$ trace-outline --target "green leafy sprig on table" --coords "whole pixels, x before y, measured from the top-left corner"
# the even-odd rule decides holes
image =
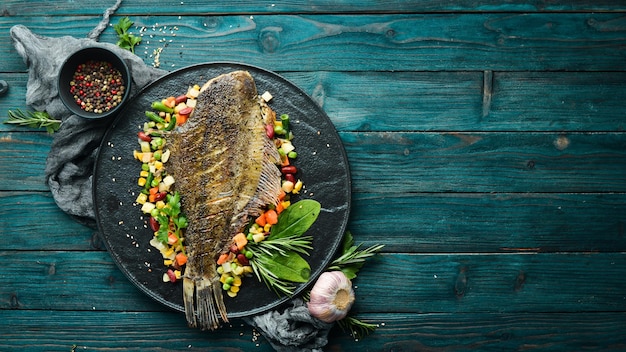
[[[128,17],[122,17],[118,22],[118,23],[113,25],[113,27],[116,32],[118,36],[118,40],[117,45],[122,48],[130,51],[134,54],[134,48],[142,41],[141,37],[136,36],[129,32],[129,29],[133,26],[134,22]]]
[[[384,247],[384,245],[376,245],[360,250],[360,245],[355,245],[352,234],[347,230],[343,239],[341,255],[331,263],[327,270],[331,271],[340,270],[351,280],[356,278],[358,272],[365,263],[366,259],[372,257]],[[351,335],[355,338],[359,339],[375,330],[379,326],[376,324],[366,323],[349,315],[342,319],[337,321],[337,325],[345,332]]]
[[[299,201],[286,208],[278,218],[278,223],[274,225],[268,238],[258,243],[250,242],[248,248],[254,252],[254,257],[249,261],[257,278],[278,294],[293,295],[295,287],[294,283],[302,283],[307,282],[310,276],[310,265],[301,255],[308,255],[308,251],[312,248],[312,236],[302,236],[316,220],[322,207],[318,201],[308,199]]]
[[[37,111],[27,111],[25,112],[19,109],[8,111],[8,119],[3,122],[6,124],[11,124],[36,128],[46,128],[47,132],[51,134],[55,132],[60,128],[61,120],[52,119],[47,112]]]

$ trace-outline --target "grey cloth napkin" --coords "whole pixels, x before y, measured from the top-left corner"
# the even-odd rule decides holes
[[[131,95],[135,95],[140,88],[164,75],[165,71],[146,65],[141,58],[112,44],[97,42],[99,35],[107,27],[109,15],[113,13],[122,1],[118,0],[117,5],[106,11],[103,21],[90,33],[88,38],[79,39],[68,36],[53,38],[36,35],[23,25],[17,25],[11,28],[10,32],[15,48],[28,66],[29,72],[26,96],[26,104],[38,111],[45,111],[55,118],[62,120],[60,129],[55,133],[45,168],[46,181],[57,204],[63,211],[72,216],[79,222],[96,229],[92,192],[92,176],[95,159],[102,138],[112,119],[95,120],[86,120],[70,113],[60,100],[56,83],[61,64],[74,52],[66,50],[70,48],[77,50],[89,46],[103,47],[113,51],[123,58],[129,67],[133,81]],[[306,306],[301,299],[297,298],[291,301],[291,305],[280,311],[272,311],[244,320],[261,332],[278,352],[305,351],[321,351],[328,341],[328,333],[333,324],[326,324],[310,315]]]

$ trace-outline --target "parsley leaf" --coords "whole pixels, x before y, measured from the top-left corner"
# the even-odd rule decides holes
[[[113,27],[116,32],[118,36],[118,40],[117,45],[122,48],[130,51],[134,53],[134,47],[138,45],[141,42],[142,38],[134,35],[128,31],[132,26],[135,23],[128,18],[130,17],[124,17],[119,20],[118,23],[113,25]]]

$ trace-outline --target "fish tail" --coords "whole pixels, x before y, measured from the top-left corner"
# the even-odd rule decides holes
[[[220,317],[224,322],[228,322],[227,315],[222,293],[222,288],[218,280],[212,280],[208,278],[193,279],[193,278],[184,277],[183,282],[183,296],[186,318],[189,326],[193,328],[199,328],[203,330],[214,330],[219,328],[220,321]]]

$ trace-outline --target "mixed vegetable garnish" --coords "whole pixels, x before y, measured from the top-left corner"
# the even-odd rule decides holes
[[[291,195],[300,193],[304,185],[296,176],[298,169],[291,163],[297,156],[292,140],[294,136],[291,130],[289,116],[284,114],[278,119],[271,113],[265,122],[265,134],[273,140],[281,157],[280,169],[282,174],[282,185],[278,203],[267,207],[262,214],[252,221],[243,232],[236,234],[229,249],[216,258],[221,283],[228,296],[235,297],[240,289],[243,277],[254,274],[277,293],[292,294],[294,289],[293,282],[307,282],[309,265],[300,255],[307,255],[311,247],[312,237],[302,235],[315,220],[319,212],[319,203],[312,200],[304,200],[291,205]],[[151,110],[145,112],[146,120],[138,133],[139,149],[134,151],[134,158],[141,162],[138,181],[141,191],[136,200],[144,214],[149,215],[149,227],[155,233],[150,244],[159,250],[163,257],[163,263],[167,269],[163,277],[163,282],[175,282],[183,276],[187,257],[183,235],[189,223],[181,208],[180,195],[175,189],[175,179],[167,173],[167,162],[170,156],[170,151],[167,146],[167,132],[186,122],[196,105],[196,99],[200,92],[200,86],[189,87],[184,95],[166,97],[151,104]],[[266,103],[273,99],[267,91],[261,98]]]

